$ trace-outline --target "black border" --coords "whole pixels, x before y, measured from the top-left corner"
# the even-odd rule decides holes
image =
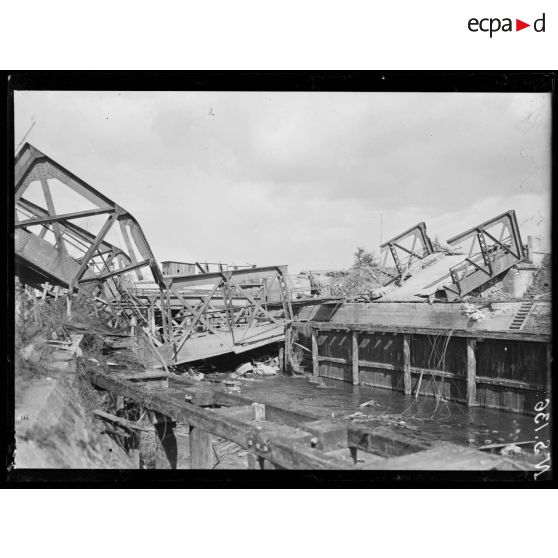
[[[62,71],[10,72],[10,90],[130,90],[149,91],[164,90],[175,91],[186,90],[215,91],[309,91],[466,92],[555,92],[556,71],[323,71],[228,71],[189,71],[185,72],[153,71],[138,72],[134,71],[112,72]]]
[[[24,71],[2,71],[2,109],[0,123],[6,132],[6,141],[1,160],[5,185],[13,184],[14,137],[13,108],[13,91],[18,90],[127,90],[150,91],[162,90],[237,91],[310,91],[399,92],[552,92],[551,189],[553,193],[556,186],[557,136],[557,114],[556,71],[259,71]],[[216,488],[241,487],[257,488],[290,486],[339,488],[430,487],[440,488],[451,487],[549,488],[557,485],[550,472],[533,483],[533,472],[511,471],[285,471],[89,470],[20,469],[9,471],[9,461],[14,444],[13,315],[14,296],[13,253],[13,188],[7,186],[6,203],[2,204],[3,220],[6,226],[2,246],[5,272],[2,276],[2,287],[6,289],[4,316],[6,365],[1,386],[5,396],[5,410],[2,414],[6,453],[6,471],[1,483],[13,488],[58,487],[141,487],[174,488],[187,486]],[[552,463],[555,456],[555,423],[553,414]],[[555,232],[552,226],[552,246],[554,246]]]

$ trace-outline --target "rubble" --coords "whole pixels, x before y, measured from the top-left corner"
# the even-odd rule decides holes
[[[254,373],[258,375],[266,376],[270,376],[275,375],[278,373],[278,368],[274,368],[271,366],[267,365],[263,363],[256,363],[255,367],[254,368]]]
[[[246,362],[236,367],[235,374],[241,377],[251,376],[249,375],[268,376],[277,375],[279,371],[279,364],[278,357],[271,358],[265,358],[262,360],[254,360],[251,362]]]
[[[245,375],[245,374],[253,372],[254,368],[252,364],[248,362],[247,362],[238,366],[235,370],[236,373],[240,375]]]
[[[382,407],[382,405],[372,399],[372,400],[367,401],[360,404],[359,407]]]
[[[478,308],[470,303],[464,303],[460,305],[461,312],[465,315],[470,319],[477,321],[485,320],[489,317],[489,313]]]

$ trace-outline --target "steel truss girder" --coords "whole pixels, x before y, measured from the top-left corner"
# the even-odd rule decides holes
[[[62,226],[65,232],[73,237],[77,237],[78,240],[87,245],[95,240],[96,236],[70,221],[65,221]],[[45,219],[45,225],[50,223],[52,218],[48,216],[48,212],[39,206],[21,197],[17,204],[17,208],[27,212],[40,216],[39,219]],[[100,254],[109,253],[119,254],[130,262],[132,261],[124,251],[103,239],[98,249],[103,251]],[[15,223],[15,228],[23,228],[23,222]],[[28,224],[27,226],[32,226]]]
[[[403,281],[413,257],[421,260],[435,251],[431,241],[426,232],[426,226],[424,222],[421,222],[402,233],[390,239],[381,245],[380,249],[388,248],[397,271],[398,276],[388,282],[387,284],[391,283],[396,280]],[[413,244],[410,250],[400,243],[408,238],[413,238]],[[401,261],[398,251],[399,250],[409,255],[405,264]],[[421,244],[417,251],[416,247],[417,241]]]
[[[465,248],[465,252],[469,254],[466,260],[450,269],[450,274],[453,284],[444,286],[448,300],[454,300],[463,296],[481,286],[491,279],[499,275],[524,259],[525,254],[516,215],[514,210],[510,210],[495,217],[451,238],[447,242],[450,246]],[[499,240],[488,230],[502,223],[502,231]],[[502,241],[505,232],[509,233],[509,246]],[[473,255],[476,241],[480,249]]]
[[[180,323],[173,328],[172,335],[166,342],[173,346],[171,361],[179,364],[184,358],[182,351],[188,340],[203,333],[216,335],[230,351],[239,350],[253,338],[261,334],[266,327],[278,328],[282,329],[282,322],[267,309],[267,298],[272,286],[276,280],[279,287],[280,302],[283,306],[285,319],[291,320],[293,315],[290,298],[290,293],[286,278],[287,266],[271,266],[267,267],[225,271],[185,276],[166,277],[166,287],[180,302],[182,306]],[[195,305],[186,300],[188,289],[198,287],[202,285],[208,287],[207,294],[199,294],[199,303]],[[217,324],[212,321],[217,318]]]
[[[124,209],[91,186],[31,145],[27,142],[17,155],[15,165],[15,191],[16,207],[32,214],[31,218],[24,221],[16,222],[15,226],[24,230],[34,225],[51,226],[56,239],[56,249],[68,258],[78,262],[78,269],[71,277],[67,277],[61,282],[67,284],[70,288],[79,287],[81,281],[90,282],[94,273],[87,269],[88,264],[100,253],[112,252],[114,247],[104,239],[113,223],[125,219],[129,227],[137,249],[143,258],[143,265],[139,265],[130,244],[127,245],[128,253],[117,248],[117,252],[127,259],[138,274],[140,267],[149,266],[157,283],[163,287],[163,277],[144,235],[136,220]],[[48,182],[52,178],[56,178],[74,192],[93,204],[96,208],[73,213],[55,214]],[[71,220],[102,214],[109,214],[109,219],[96,236],[71,223]],[[42,185],[48,209],[41,208],[23,198],[26,189],[34,180],[39,180]],[[68,255],[65,244],[65,234],[77,235],[83,246],[84,256],[78,260]],[[130,266],[126,266],[109,274],[100,273],[96,278],[101,281],[130,271]]]

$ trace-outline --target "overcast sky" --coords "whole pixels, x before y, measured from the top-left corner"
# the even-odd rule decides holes
[[[342,268],[350,265],[357,245],[378,252],[381,217],[383,213],[383,241],[424,220],[430,235],[445,239],[509,209],[516,209],[524,242],[529,234],[544,234],[546,247],[550,244],[550,94],[315,93],[171,92],[25,92],[15,92],[15,141],[17,146],[34,119],[37,123],[26,140],[130,211],[141,225],[158,260],[203,261],[288,265],[292,273],[304,269]]]

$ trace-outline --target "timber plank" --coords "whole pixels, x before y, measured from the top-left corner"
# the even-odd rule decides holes
[[[448,370],[439,370],[427,368],[415,367],[410,367],[411,374],[426,374],[432,376],[440,377],[450,379],[466,380],[468,378],[463,374],[459,374],[447,371]]]
[[[404,392],[406,395],[410,395],[412,391],[411,363],[411,342],[409,334],[404,334],[402,339],[403,357],[404,386]]]
[[[287,425],[296,427],[306,422],[316,420],[320,418],[314,415],[286,409],[265,403],[265,415],[267,419],[273,422],[279,422]],[[215,405],[230,406],[240,406],[252,404],[253,400],[241,395],[223,391],[217,387],[207,388],[213,392],[213,401]],[[202,387],[198,381],[173,376],[170,382],[177,383],[191,387],[198,387],[198,389]]]
[[[430,335],[448,336],[448,330],[437,328],[393,326],[374,324],[316,322],[311,322],[312,327],[320,331],[353,331],[419,334]],[[483,339],[493,339],[508,340],[529,341],[541,343],[551,343],[551,336],[547,334],[533,333],[521,330],[516,332],[512,331],[493,331],[477,329],[463,330],[465,329],[454,329],[451,333],[451,337],[459,337]],[[308,322],[293,322],[292,325],[296,330],[297,327],[304,328],[308,326]]]
[[[362,427],[355,425],[349,425],[348,432],[348,446],[355,447],[371,453],[385,457],[391,457],[424,450],[430,447],[429,443],[407,434],[399,433],[390,428],[382,426],[370,427]]]
[[[184,394],[192,404],[200,406],[208,406],[216,404],[213,390],[201,388],[184,388],[183,390]]]
[[[100,387],[133,399],[139,404],[171,418],[177,422],[181,422],[234,442],[281,467],[303,469],[348,469],[346,461],[326,455],[322,451],[309,447],[316,432],[309,432],[305,425],[312,420],[307,420],[297,428],[268,421],[257,422],[246,422],[236,418],[223,416],[211,409],[204,409],[189,403],[171,400],[163,394],[150,392],[127,381],[112,377],[103,373],[89,373],[91,381]],[[372,427],[349,424],[347,437],[349,446],[387,457],[427,449],[431,445],[406,433],[398,433],[387,427]],[[269,419],[269,406],[266,405],[266,415]]]
[[[359,359],[357,363],[357,367],[373,368],[382,369],[393,371],[403,371],[403,369],[399,366],[388,363],[380,362],[374,362],[366,360]],[[347,365],[352,364],[354,365],[353,361],[350,359],[339,357],[321,356],[317,357],[320,362],[329,362],[337,364],[342,364]],[[354,377],[354,369],[353,371],[353,379]]]
[[[353,330],[352,335],[352,379],[353,385],[359,385],[360,381],[359,374],[359,333]]]
[[[163,371],[152,371],[148,372],[122,373],[117,374],[123,379],[132,381],[137,380],[148,380],[163,379],[167,379],[171,376],[169,374]]]
[[[313,437],[311,433],[301,429],[281,424],[273,423],[269,421],[259,421],[253,432],[255,433],[254,440],[253,439],[256,450],[262,450],[265,446],[274,444],[278,441],[283,441],[293,443],[307,444],[309,448]],[[259,443],[261,447],[257,447]]]
[[[312,350],[313,372],[314,377],[319,377],[320,375],[319,361],[320,361],[318,341],[318,334],[316,329],[312,329],[311,338]]]
[[[134,431],[143,431],[145,432],[154,431],[154,428],[148,428],[137,424],[122,418],[103,411],[98,409],[94,409],[93,413],[97,418],[121,427],[127,430]]]
[[[190,449],[191,469],[211,469],[213,466],[214,457],[212,443],[212,437],[210,433],[198,427],[190,427],[189,440],[190,438]]]
[[[304,424],[303,429],[311,433],[315,440],[315,444],[317,448],[323,451],[329,451],[348,447],[348,423],[334,422],[330,420],[319,420]]]
[[[474,339],[467,339],[467,404],[471,407],[477,405],[476,380],[477,369],[476,362],[476,343]]]
[[[212,411],[222,416],[228,417],[237,418],[241,420],[255,420],[255,409],[253,405],[247,405],[245,406],[229,407],[225,407],[214,409]]]
[[[505,457],[488,454],[479,450],[456,445],[448,442],[440,442],[428,450],[386,459],[382,464],[371,464],[363,468],[370,469],[395,470],[487,470],[493,469],[506,470],[518,470],[515,465]]]
[[[528,383],[515,380],[511,380],[504,378],[497,378],[481,377],[475,376],[475,382],[479,384],[495,385],[530,391],[545,392],[546,386]]]
[[[220,436],[256,453],[275,464],[291,469],[345,469],[347,464],[340,460],[326,455],[297,441],[293,441],[292,435],[285,436],[285,426],[273,424],[273,429],[257,428],[255,424],[221,416],[213,411],[201,408],[186,402],[179,402],[172,400],[159,393],[150,392],[127,381],[112,377],[103,372],[85,372],[93,384],[117,394],[128,397],[145,407],[165,415],[178,422],[186,423],[193,427],[197,427],[216,436]],[[308,432],[298,436],[301,442],[311,436]],[[260,442],[261,449],[252,449]],[[282,426],[282,432],[276,429]],[[274,438],[277,431],[277,439]]]

